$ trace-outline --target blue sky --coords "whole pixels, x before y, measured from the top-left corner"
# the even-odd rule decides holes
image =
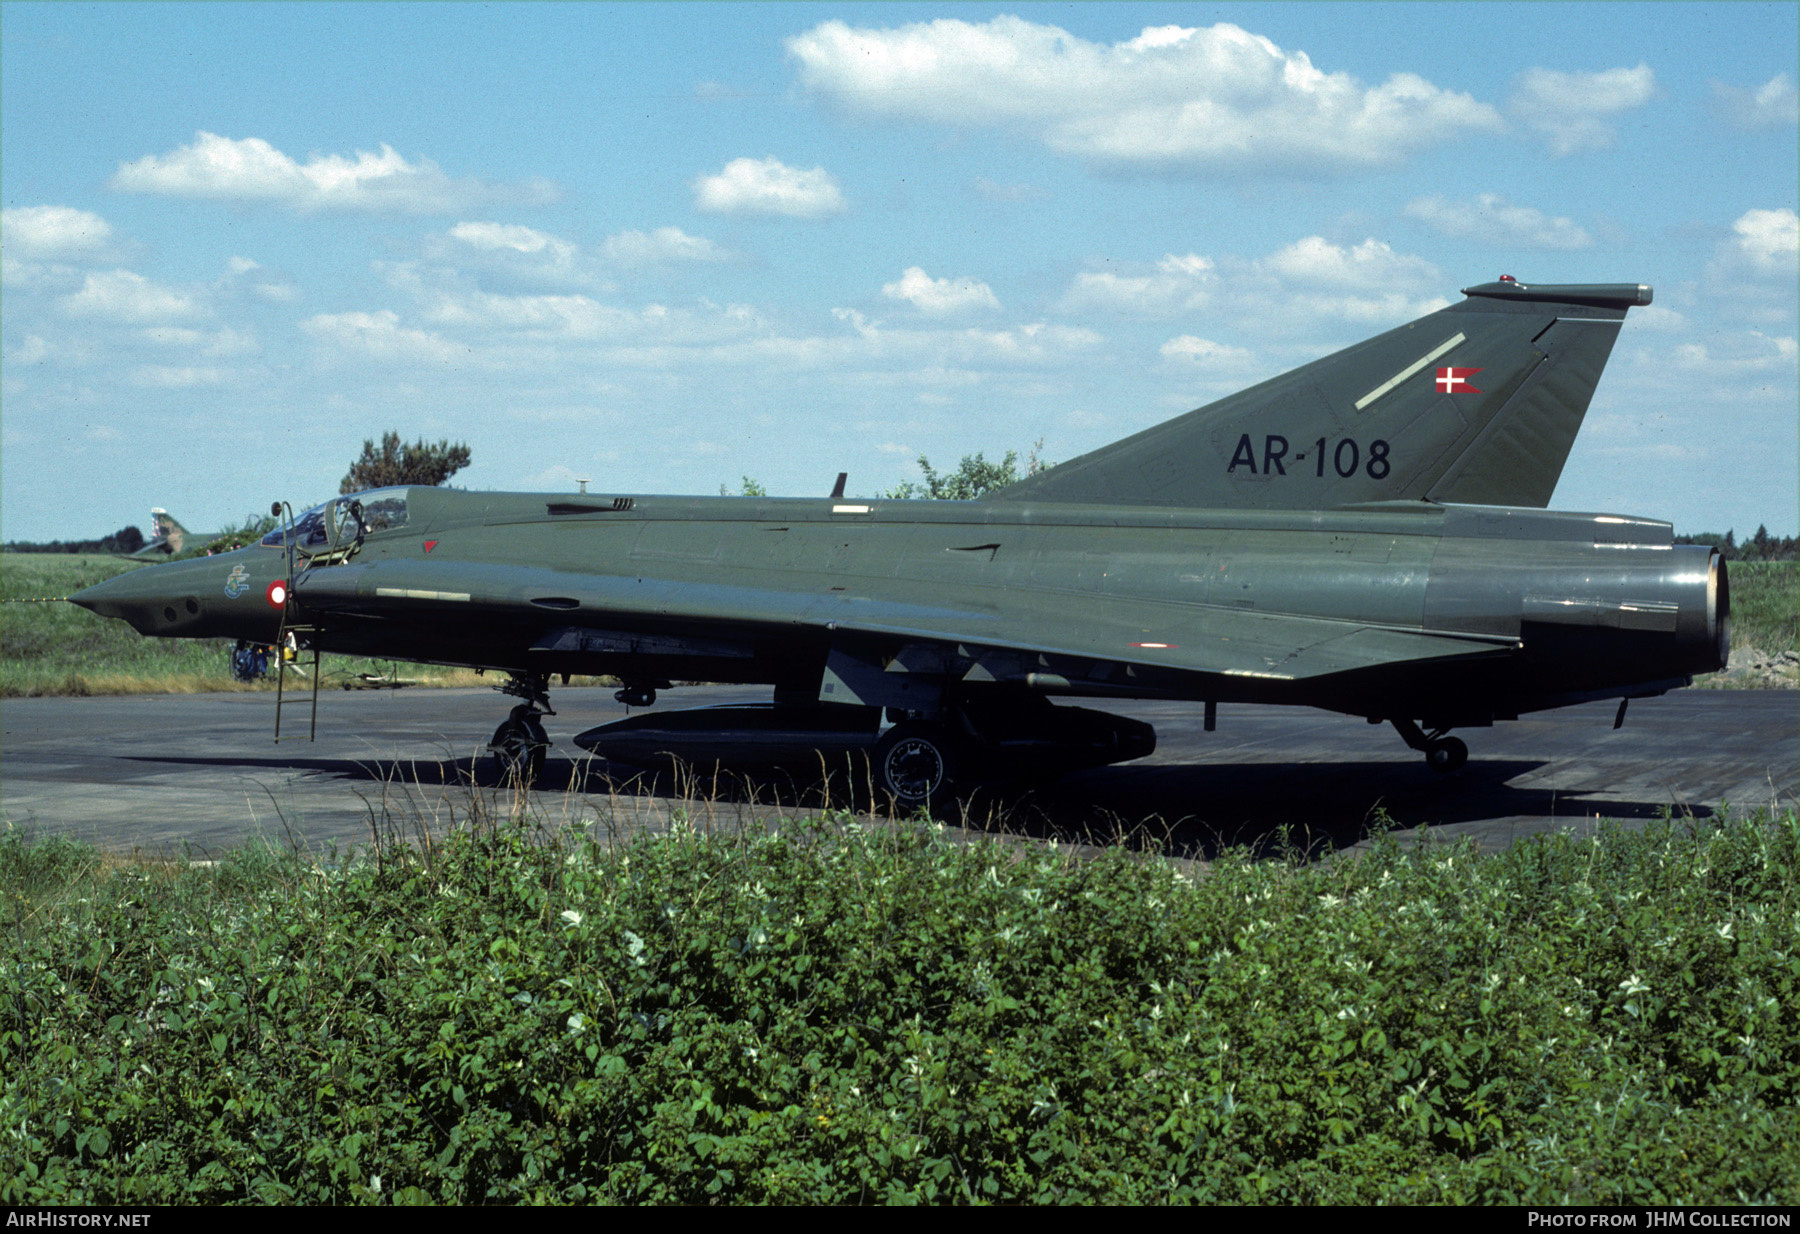
[[[825,494],[838,470],[871,494],[976,450],[1071,457],[1457,299],[1457,289],[1510,273],[1528,282],[1650,282],[1657,303],[1631,314],[1552,505],[1666,517],[1683,530],[1800,531],[1796,80],[1800,78],[1800,8],[1793,4],[775,5],[0,4],[0,197],[5,211],[0,329],[0,537],[103,535],[164,505],[197,530],[331,494],[364,439],[384,432],[467,441],[475,461],[456,483],[481,488],[709,493],[750,474],[778,494]]]

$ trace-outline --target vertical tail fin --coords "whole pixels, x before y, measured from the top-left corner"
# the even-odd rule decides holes
[[[1551,496],[1628,308],[1651,303],[1651,288],[1640,285],[1523,285],[1509,279],[1464,289],[1467,300],[992,493],[989,499],[1245,508],[1326,508],[1371,501],[1408,499],[1544,507]]]
[[[176,555],[183,551],[189,532],[169,512],[159,506],[151,510],[152,534],[152,543],[141,550],[139,554],[149,555],[153,552],[157,555]]]

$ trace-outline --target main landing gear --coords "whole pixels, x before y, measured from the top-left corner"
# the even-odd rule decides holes
[[[970,691],[930,716],[892,710],[887,715],[897,722],[875,743],[871,769],[877,794],[890,800],[899,812],[910,812],[952,799],[960,776],[1044,784],[1072,771],[1127,761],[1149,755],[1155,748],[1155,731],[1144,722],[1080,707],[1054,705],[1037,693],[1008,689]]]
[[[932,800],[950,797],[957,769],[955,748],[945,730],[934,724],[918,720],[909,720],[892,726],[876,745],[873,761],[873,772],[878,792],[891,798],[899,811],[906,812],[929,807]]]
[[[1463,767],[1468,757],[1468,747],[1462,740],[1446,735],[1447,728],[1436,728],[1427,736],[1416,722],[1397,718],[1390,721],[1408,746],[1423,753],[1427,764],[1434,771],[1449,774]]]
[[[487,748],[493,755],[502,781],[530,785],[541,772],[550,743],[541,721],[542,716],[556,714],[549,705],[547,676],[513,674],[505,685],[497,687],[502,693],[522,699],[521,703],[512,708],[508,719],[497,728]]]

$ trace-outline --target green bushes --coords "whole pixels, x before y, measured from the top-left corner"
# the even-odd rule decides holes
[[[1449,847],[1385,848],[1310,868],[1229,857],[1197,879],[1120,850],[1086,862],[1033,845],[948,843],[932,826],[871,828],[842,818],[729,837],[683,832],[613,848],[581,836],[489,827],[329,869],[259,849],[207,868],[121,863],[65,847],[0,842],[6,917],[0,1004],[0,1202],[741,1201],[829,1202],[1159,1200],[1341,1202],[1694,1203],[1800,1199],[1800,892],[1800,821],[1791,815],[1527,841],[1492,859]]]

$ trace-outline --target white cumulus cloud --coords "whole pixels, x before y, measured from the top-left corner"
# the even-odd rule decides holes
[[[111,227],[103,218],[90,212],[64,206],[35,206],[0,210],[0,238],[9,256],[28,259],[81,254],[103,247],[111,235]]]
[[[525,340],[553,347],[668,345],[682,347],[718,345],[756,336],[766,324],[747,306],[703,303],[697,310],[654,303],[633,309],[602,303],[585,294],[536,294],[514,295],[419,288],[424,319],[491,353],[495,347]]]
[[[1154,319],[1199,312],[1255,332],[1289,334],[1309,319],[1330,319],[1376,325],[1419,316],[1447,303],[1437,292],[1445,285],[1442,273],[1427,260],[1394,251],[1388,244],[1371,238],[1351,246],[1337,245],[1317,235],[1302,238],[1262,258],[1223,257],[1216,261],[1196,254],[1165,255],[1153,269],[1080,273],[1057,307],[1066,313],[1092,309],[1119,311]]]
[[[432,264],[401,262],[385,267],[390,281],[398,285],[447,280],[458,283],[467,274],[483,285],[503,290],[611,290],[611,283],[589,253],[570,239],[522,225],[487,221],[463,221],[443,233],[426,237],[423,252]]]
[[[52,349],[40,335],[28,335],[20,346],[5,354],[5,359],[8,364],[15,366],[33,365],[42,363],[52,355]]]
[[[1759,87],[1747,89],[1716,81],[1712,83],[1716,96],[1733,122],[1747,128],[1791,126],[1800,123],[1800,95],[1793,80],[1783,72]]]
[[[812,218],[842,211],[846,204],[837,183],[821,166],[806,171],[791,167],[772,157],[760,160],[744,157],[730,161],[719,174],[699,177],[692,184],[698,209],[711,213],[753,213]]]
[[[1182,255],[1168,254],[1152,270],[1114,271],[1090,271],[1079,273],[1060,304],[1066,312],[1094,308],[1153,316],[1203,308],[1208,304],[1214,279],[1214,262],[1203,256],[1192,253]]]
[[[1656,85],[1653,71],[1645,63],[1633,68],[1616,68],[1598,72],[1564,72],[1538,67],[1530,68],[1520,77],[1508,106],[1516,118],[1545,137],[1553,154],[1563,156],[1610,146],[1617,136],[1611,121],[1621,113],[1640,107],[1652,99]]]
[[[1760,331],[1751,330],[1718,335],[1706,343],[1692,342],[1665,349],[1638,352],[1634,358],[1652,371],[1674,369],[1719,378],[1776,371],[1791,377],[1796,359],[1800,354],[1800,343],[1793,337],[1770,336]]]
[[[889,328],[853,309],[835,307],[832,314],[855,330],[860,346],[855,355],[862,360],[890,360],[930,356],[940,363],[963,365],[987,363],[1036,365],[1063,363],[1073,352],[1098,346],[1104,339],[1091,329],[1040,322],[1023,323],[1011,329],[989,330],[974,328],[944,329]]]
[[[82,289],[59,298],[61,307],[68,315],[127,323],[154,323],[176,321],[206,315],[207,310],[193,295],[155,283],[132,271],[117,269],[112,271],[87,274]]]
[[[136,385],[144,387],[176,389],[219,384],[225,380],[225,371],[210,367],[143,365],[132,370],[130,380]]]
[[[651,232],[628,230],[606,237],[603,248],[608,259],[621,266],[636,267],[694,261],[705,262],[722,260],[728,255],[709,239],[693,236],[673,226],[666,226]]]
[[[224,327],[214,330],[198,330],[186,327],[160,326],[145,329],[142,333],[145,340],[164,346],[192,348],[207,356],[229,356],[258,350],[258,343],[253,335]]]
[[[452,237],[476,249],[488,251],[510,251],[526,254],[546,254],[554,258],[567,258],[575,252],[574,245],[553,235],[524,226],[480,221],[459,223],[449,231]]]
[[[1749,210],[1733,223],[1735,249],[1749,265],[1760,272],[1792,276],[1800,259],[1800,216],[1791,208]]]
[[[1208,368],[1241,370],[1254,361],[1253,353],[1244,348],[1216,342],[1191,335],[1180,335],[1162,344],[1158,352],[1166,359],[1177,360]]]
[[[1795,280],[1800,271],[1800,214],[1790,207],[1748,209],[1731,224],[1730,235],[1720,241],[1706,268],[1703,286],[1724,312],[1736,319],[1768,328],[1791,330],[1796,316]]]
[[[1266,260],[1265,266],[1288,281],[1334,288],[1401,289],[1433,288],[1441,284],[1441,275],[1432,264],[1420,258],[1395,253],[1388,244],[1370,238],[1350,248],[1333,244],[1318,236],[1310,236],[1283,248]]]
[[[1058,28],[1004,15],[982,25],[949,18],[890,29],[856,28],[829,20],[786,42],[806,86],[859,113],[945,124],[1003,126],[1022,132],[1054,150],[1106,165],[1186,170],[1277,170],[1314,174],[1398,164],[1417,151],[1472,131],[1497,131],[1503,123],[1494,108],[1405,72],[1372,87],[1347,74],[1322,72],[1303,52],[1285,51],[1270,40],[1225,23],[1202,29],[1173,26],[1147,28],[1135,39],[1108,45],[1082,39]]]
[[[385,361],[407,361],[424,360],[442,362],[455,358],[458,353],[456,346],[438,335],[400,325],[397,314],[390,310],[382,310],[374,313],[356,312],[316,315],[302,322],[301,328],[316,339],[345,352]]]
[[[637,313],[600,303],[585,295],[504,295],[485,293],[437,297],[426,310],[430,320],[443,325],[484,330],[521,330],[547,332],[578,338],[607,338],[633,332],[641,322]],[[653,319],[663,313],[658,305],[644,311]]]
[[[1589,247],[1593,242],[1588,232],[1568,218],[1548,216],[1535,208],[1509,203],[1498,194],[1483,193],[1471,201],[1451,201],[1438,195],[1416,199],[1405,206],[1405,214],[1420,220],[1439,233],[1459,239],[1469,239],[1498,247],[1570,251]]]
[[[163,155],[152,154],[119,166],[108,186],[121,191],[244,202],[269,201],[304,211],[327,209],[443,213],[490,201],[505,200],[542,201],[554,199],[557,190],[547,181],[537,180],[518,186],[498,186],[471,178],[453,179],[428,158],[411,163],[385,143],[378,153],[357,150],[354,155],[314,154],[304,165],[259,137],[236,140],[201,130],[192,143]]]
[[[888,298],[911,303],[922,312],[934,315],[945,315],[978,308],[1000,308],[999,302],[988,284],[970,279],[931,278],[920,266],[906,269],[899,280],[883,285],[882,292]]]

